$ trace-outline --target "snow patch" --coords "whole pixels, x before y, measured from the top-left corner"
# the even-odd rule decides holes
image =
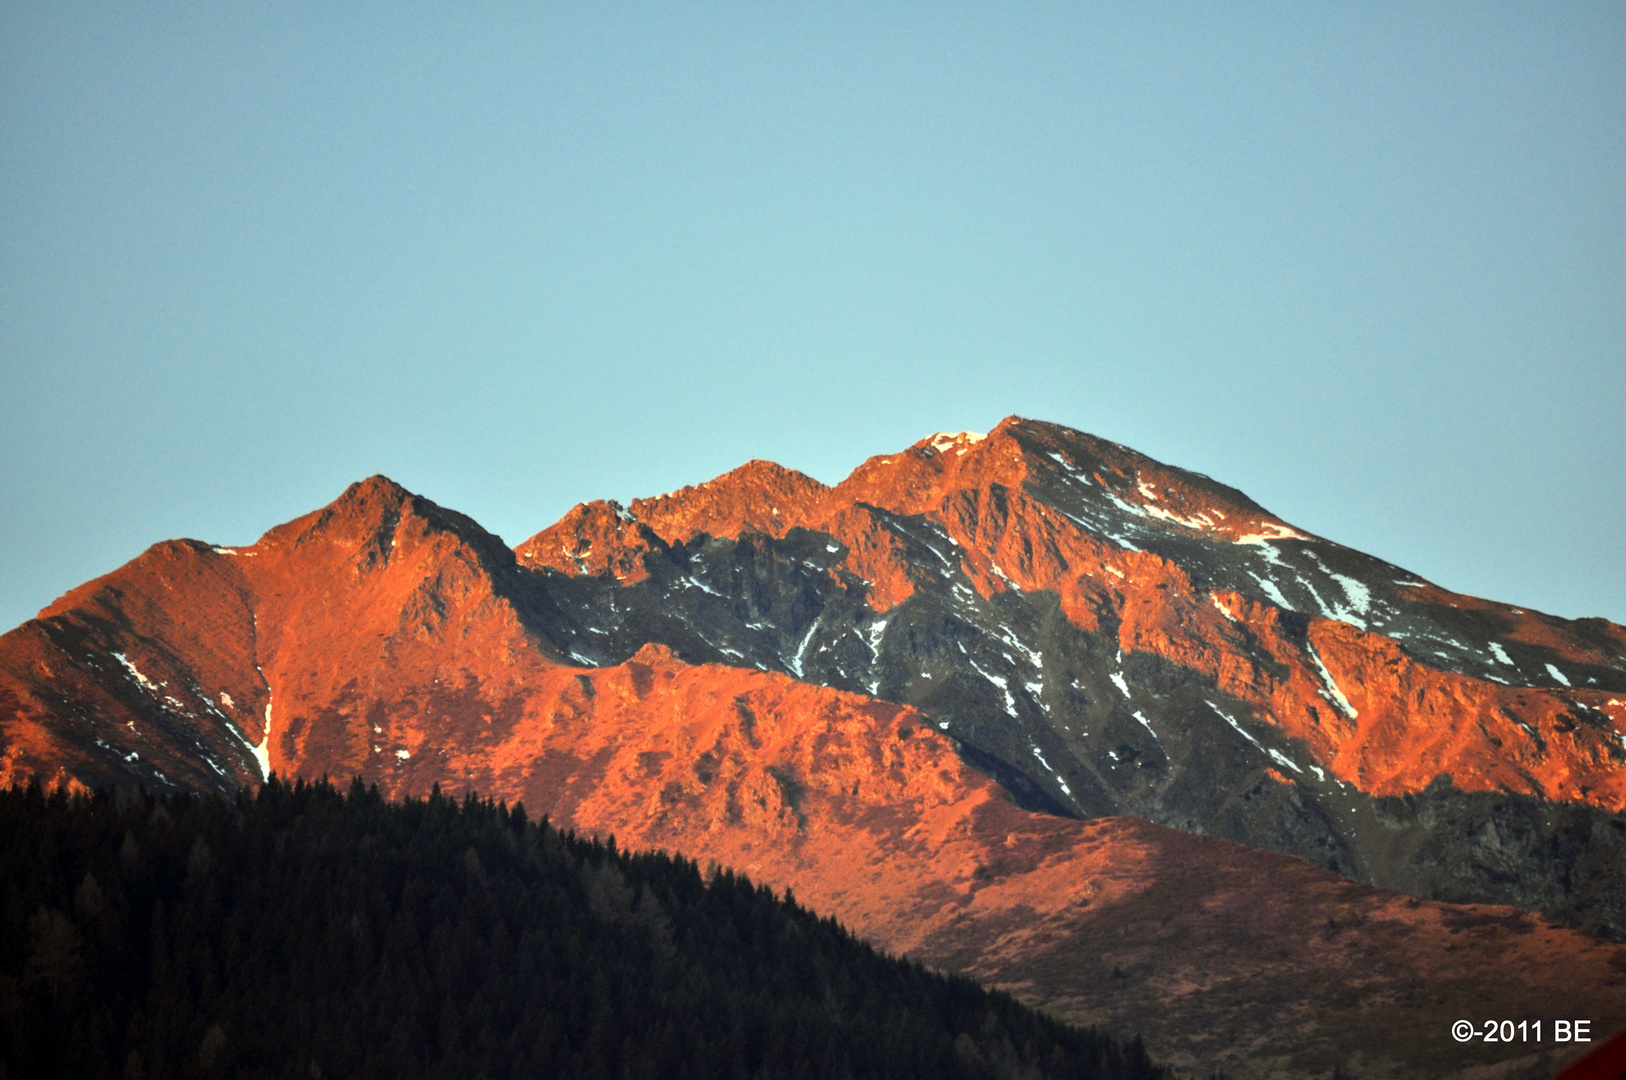
[[[722,595],[692,575],[687,575],[679,580],[690,586],[698,588],[709,595],[718,596]]]
[[[1306,643],[1307,651],[1319,674],[1323,684],[1322,696],[1334,705],[1350,719],[1357,719],[1357,712],[1338,686],[1312,645]]]
[[[970,661],[972,667],[1000,689],[1006,701],[1006,712],[1013,717],[1017,717],[1016,701],[1008,686],[1008,682],[1004,677],[989,673],[973,660]]]
[[[1227,722],[1250,743],[1260,750],[1266,749],[1232,717],[1219,708],[1214,702],[1205,699],[1205,703],[1218,715]]]
[[[822,611],[810,627],[800,644],[794,656],[787,661],[787,665],[798,678],[803,676],[803,662],[806,651],[822,619]]]
[[[1292,606],[1287,600],[1274,581],[1250,572],[1249,576],[1253,578],[1267,596],[1278,606],[1287,610],[1293,610]]]
[[[1570,680],[1552,663],[1547,663],[1545,666],[1550,675],[1558,682],[1567,687],[1571,686]]]
[[[1493,641],[1489,643],[1488,647],[1494,658],[1503,665],[1514,666],[1513,662],[1501,644]]]
[[[996,636],[1003,642],[1021,653],[1034,668],[1043,669],[1043,656],[1027,646],[1005,626],[1001,624],[994,627]],[[1015,662],[1008,655],[1005,659]]]
[[[258,746],[251,742],[241,727],[229,721],[226,728],[241,742],[258,765],[262,781],[269,779],[270,772],[269,755],[269,743],[271,728],[272,705],[268,699],[265,711],[265,734]]]
[[[147,691],[156,696],[157,692],[157,685],[150,680],[121,652],[113,652],[112,654],[127,670],[132,677]]]
[[[1369,588],[1364,584],[1356,579],[1328,571],[1330,577],[1337,582],[1343,590],[1349,603],[1353,606],[1355,610],[1364,615],[1369,612],[1371,604],[1371,593]]]
[[[273,712],[271,699],[268,695],[264,713],[264,735],[259,745],[252,748],[253,754],[260,766],[263,779],[268,779],[271,772],[269,757],[269,744],[272,731],[272,718]]]
[[[1217,595],[1210,593],[1210,600],[1215,609],[1219,611],[1228,621],[1235,623],[1237,619],[1221,601]]]
[[[408,760],[411,756],[409,751],[405,749],[399,749],[394,753],[398,760]]]
[[[1054,776],[1058,785],[1064,793],[1070,796],[1071,792],[1070,788],[1065,781],[1060,778],[1044,758],[1038,748],[1034,746],[1032,753],[1042,766]]]
[[[1236,544],[1250,544],[1267,546],[1270,541],[1289,539],[1310,540],[1310,536],[1279,522],[1263,523],[1260,531],[1233,538],[1232,542]]]
[[[1055,452],[1047,452],[1047,456],[1053,460],[1067,473],[1069,478],[1088,487],[1092,482],[1088,476],[1079,471],[1074,464]]]
[[[966,431],[959,432],[940,432],[931,437],[929,445],[932,449],[941,453],[952,449],[955,453],[960,453],[986,438],[985,434]]]
[[[1298,765],[1276,750],[1267,748],[1266,752],[1271,758],[1279,764],[1292,769],[1302,775],[1303,771]]]

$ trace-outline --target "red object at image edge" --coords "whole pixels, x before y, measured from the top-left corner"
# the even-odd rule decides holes
[[[1568,1066],[1558,1074],[1557,1080],[1621,1080],[1626,1077],[1626,1029],[1622,1029],[1586,1055]]]

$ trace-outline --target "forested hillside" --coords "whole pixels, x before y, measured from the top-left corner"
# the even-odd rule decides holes
[[[1056,1023],[976,984],[878,954],[837,925],[738,875],[661,855],[630,855],[527,820],[523,808],[439,795],[392,804],[356,781],[346,795],[324,784],[272,782],[233,801],[189,795],[46,795],[37,785],[0,792],[0,858],[5,882],[0,930],[0,1077],[692,1077],[1157,1077],[1141,1048]]]

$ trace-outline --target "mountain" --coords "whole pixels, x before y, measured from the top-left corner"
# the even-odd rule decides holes
[[[1605,940],[1626,925],[1626,630],[1598,619],[1571,622],[1448,593],[1402,570],[1292,528],[1232,489],[1065,428],[1012,418],[984,437],[943,434],[867,462],[835,488],[763,461],[657,499],[583,505],[512,551],[473,522],[376,477],[245,549],[172,541],[68,595],[0,641],[0,779],[231,792],[268,774],[362,776],[394,798],[442,787],[521,800],[563,825],[738,868],[831,914],[883,947],[997,983],[1067,1019],[1143,1031],[1161,1059],[1267,1076],[1364,1061],[1374,1074],[1421,1075],[1522,1054],[1522,1048],[1442,1043],[1438,1034],[1464,1012],[1534,1016],[1579,993],[1603,1030],[1626,1023],[1626,950]]]
[[[1074,431],[1013,418],[985,437],[942,435],[867,462],[834,489],[762,462],[623,511],[607,503],[582,507],[516,549],[521,563],[551,574],[585,620],[558,627],[550,640],[581,663],[619,662],[648,640],[667,644],[684,659],[755,667],[916,706],[1029,807],[1085,817],[1125,814],[1298,856],[1357,879],[1436,899],[1517,904],[1608,935],[1626,928],[1626,817],[1626,630],[1603,620],[1568,621],[1450,593],[1398,568],[1290,527],[1232,489]]]

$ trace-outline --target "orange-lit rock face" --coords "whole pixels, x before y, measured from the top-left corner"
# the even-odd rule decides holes
[[[1121,653],[1150,655],[1192,673],[1247,721],[1270,724],[1295,738],[1316,767],[1375,796],[1421,792],[1443,774],[1464,791],[1508,791],[1626,810],[1626,632],[1600,620],[1592,628],[1449,594],[1397,570],[1295,530],[1232,489],[1089,436],[1012,418],[985,438],[936,436],[897,454],[872,458],[832,490],[758,461],[699,487],[634,505],[669,539],[804,527],[831,535],[846,548],[838,567],[868,584],[868,602],[884,614],[925,588],[963,580],[985,599],[1007,590],[1054,594],[1066,619],[1084,631],[1109,637]],[[1283,633],[1276,617],[1283,611],[1309,620]],[[1583,681],[1601,674],[1608,684],[1595,690]],[[1530,645],[1518,662],[1503,657]],[[1567,689],[1564,666],[1578,672]],[[1354,560],[1357,573],[1333,564]],[[917,523],[912,537],[899,521]]]
[[[799,472],[756,459],[712,481],[653,498],[634,500],[631,513],[669,542],[684,542],[699,533],[734,536],[748,530],[781,537],[791,525],[804,523],[829,491],[825,485]]]
[[[86,782],[145,782],[231,790],[269,768],[289,772],[311,761],[333,776],[369,771],[400,749],[433,737],[418,705],[469,690],[497,699],[513,691],[520,671],[549,655],[525,630],[497,581],[516,572],[511,551],[471,522],[376,477],[353,487],[332,506],[273,530],[252,548],[216,549],[188,541],[159,545],[118,571],[69,594],[6,639],[0,657],[4,694],[19,703],[0,714],[11,776],[60,760],[95,762]]]
[[[638,522],[614,503],[599,501],[576,507],[559,522],[533,537],[514,550],[518,563],[529,567],[554,569],[571,574],[609,575],[622,582],[637,582],[647,576],[643,556],[661,543],[650,527]]]
[[[757,463],[660,502],[663,535],[683,542],[656,556],[654,578],[607,592],[577,573],[553,586],[581,590],[579,604],[634,613],[579,654],[596,663],[620,661],[647,640],[667,642],[685,658],[754,667],[916,706],[1028,804],[1085,816],[1130,814],[1297,854],[1360,879],[1436,896],[1517,902],[1595,925],[1626,928],[1626,902],[1611,901],[1594,868],[1626,855],[1611,839],[1626,796],[1626,632],[1600,620],[1570,622],[1447,593],[1397,568],[1292,528],[1235,490],[1074,431],[1012,418],[984,437],[939,436],[866,462],[833,489],[776,495],[773,470]],[[1561,899],[1555,881],[1589,882]],[[755,552],[748,573],[737,564],[744,548]],[[763,540],[764,505],[776,540]]]

